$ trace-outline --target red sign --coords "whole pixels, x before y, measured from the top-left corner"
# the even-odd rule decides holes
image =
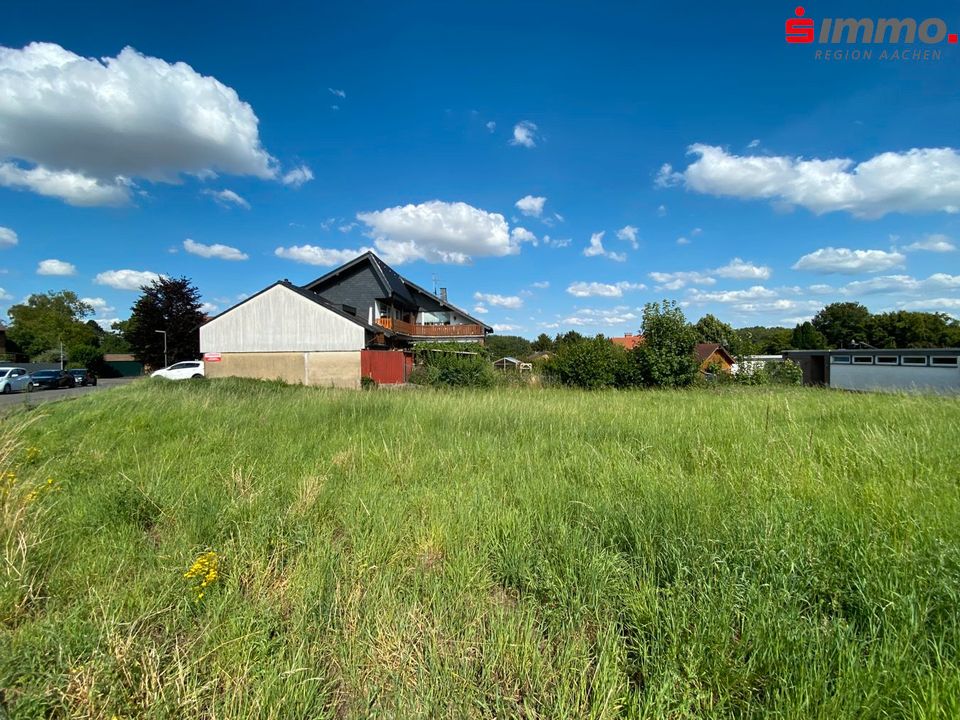
[[[204,356],[204,360],[207,362],[220,362],[222,358],[220,353],[206,353]]]

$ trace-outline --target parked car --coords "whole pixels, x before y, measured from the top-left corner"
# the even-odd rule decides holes
[[[204,362],[199,360],[182,361],[153,372],[150,377],[160,377],[172,380],[191,379],[197,379],[205,377]]]
[[[40,370],[31,374],[30,388],[34,390],[45,389],[71,388],[76,387],[77,383],[74,376],[62,370]]]
[[[68,369],[66,372],[72,375],[79,386],[86,386],[88,385],[97,386],[97,376],[85,368],[75,368],[73,369]]]
[[[26,369],[15,367],[0,367],[0,391],[4,394],[28,390],[30,383],[30,376]]]

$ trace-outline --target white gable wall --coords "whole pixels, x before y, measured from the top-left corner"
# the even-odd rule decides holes
[[[200,327],[200,348],[202,353],[322,351],[358,351],[365,347],[365,329],[353,322],[281,285],[277,285]]]

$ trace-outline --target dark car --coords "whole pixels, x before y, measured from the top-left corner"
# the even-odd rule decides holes
[[[97,377],[93,373],[86,369],[82,368],[76,368],[72,369],[68,369],[66,372],[73,376],[78,386],[97,385]]]
[[[42,370],[31,373],[31,380],[29,388],[33,390],[44,389],[71,388],[76,387],[77,382],[73,375],[61,370]]]

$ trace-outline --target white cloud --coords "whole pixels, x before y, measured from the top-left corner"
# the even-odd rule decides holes
[[[531,284],[532,287],[538,289],[546,289],[550,287],[550,281],[538,281]]]
[[[660,204],[657,209],[657,213],[659,217],[663,217],[667,215],[667,208],[664,204]]]
[[[599,309],[587,308],[577,309],[572,315],[562,318],[558,323],[552,323],[550,327],[572,326],[579,327],[597,327],[622,325],[630,323],[635,324],[639,317],[624,305],[609,309]]]
[[[924,279],[918,279],[908,275],[895,275],[874,277],[864,281],[852,281],[841,288],[839,292],[848,295],[914,293],[932,291],[953,290],[960,289],[960,275],[951,275],[944,273],[935,273]]]
[[[494,121],[488,121],[486,124],[486,128],[487,128],[489,132],[493,133],[495,131],[496,127],[496,122]]]
[[[115,58],[83,58],[53,43],[33,43],[21,49],[0,47],[0,159],[0,184],[58,198],[75,205],[119,205],[130,201],[132,180],[138,177],[153,182],[177,182],[181,173],[207,178],[219,173],[275,179],[278,164],[261,145],[256,114],[234,91],[214,78],[201,75],[183,61],[172,64],[125,47]]]
[[[705,273],[693,271],[681,271],[677,272],[651,272],[647,274],[652,280],[658,284],[658,289],[675,290],[683,288],[689,285],[714,285],[717,281],[712,277]]]
[[[335,96],[342,98],[346,98],[346,94],[344,90],[332,88],[328,88],[328,91]]]
[[[606,250],[602,242],[605,232],[600,231],[591,235],[589,246],[583,250],[583,255],[589,257],[594,257],[601,256],[619,262],[623,262],[627,259],[625,254]]]
[[[40,166],[26,169],[9,162],[0,162],[0,186],[21,190],[29,190],[42,196],[59,198],[72,205],[81,207],[96,206],[118,206],[126,204],[130,198],[128,184],[124,179],[120,178],[112,182],[99,180],[80,173],[67,170],[53,170]]]
[[[511,324],[493,324],[492,327],[495,332],[508,332],[521,330],[522,326]]]
[[[513,145],[531,148],[536,147],[537,134],[538,126],[532,122],[528,121],[520,121],[513,127],[513,136],[509,143]]]
[[[682,236],[677,238],[676,243],[679,246],[683,246],[688,245],[692,242],[687,238]]]
[[[152,284],[155,280],[165,276],[149,271],[139,271],[127,269],[120,270],[110,270],[99,273],[94,279],[94,283],[108,286],[120,290],[139,290],[141,287]]]
[[[0,287],[0,301],[5,301],[13,299],[13,296],[4,289],[5,288]]]
[[[617,238],[623,241],[629,242],[634,250],[639,249],[638,236],[638,228],[630,225],[627,225],[617,231],[616,234]]]
[[[751,149],[755,148],[760,146],[760,140],[758,139],[753,139],[748,143],[747,147]]]
[[[333,249],[323,248],[311,245],[287,247],[277,247],[274,252],[275,256],[305,264],[320,266],[334,266],[343,264],[370,250],[370,248],[363,247],[358,249]]]
[[[210,315],[217,312],[219,309],[218,305],[208,302],[203,302],[200,308],[201,312],[209,316]]]
[[[228,189],[224,189],[219,191],[211,190],[202,190],[203,194],[213,197],[219,204],[225,207],[236,206],[246,209],[250,209],[250,203],[233,191]]]
[[[196,242],[188,238],[183,243],[183,247],[186,252],[205,258],[213,258],[232,261],[240,261],[248,259],[248,255],[233,247],[221,244],[206,245],[201,243]]]
[[[561,248],[568,247],[573,241],[569,238],[552,238],[548,235],[543,235],[543,241],[544,245],[554,248]]]
[[[753,300],[775,298],[778,294],[774,291],[758,285],[744,290],[738,290],[707,292],[695,289],[691,290],[687,298],[692,302],[701,303],[707,302],[732,303]]]
[[[828,247],[819,249],[802,257],[791,267],[795,270],[804,270],[828,274],[833,273],[872,273],[902,266],[905,261],[905,256],[898,252],[890,252],[879,250],[853,250],[845,248],[838,248]]]
[[[926,251],[942,253],[945,252],[951,252],[956,250],[956,246],[949,237],[943,234],[932,234],[921,240],[913,243],[902,248],[907,251]]]
[[[523,306],[523,300],[518,296],[505,296],[497,294],[491,294],[475,292],[473,298],[477,301],[489,304],[489,305],[511,309],[517,309]]]
[[[534,217],[541,217],[547,197],[526,195],[514,204],[522,214]]]
[[[525,242],[529,242],[536,246],[537,244],[537,238],[532,232],[522,227],[514,227],[511,231],[511,240],[518,245]]]
[[[76,266],[68,262],[55,259],[47,259],[39,262],[38,266],[36,271],[38,275],[55,276],[71,276],[76,274]]]
[[[16,232],[9,228],[0,226],[0,248],[14,246],[18,244],[18,236]]]
[[[481,304],[477,304],[473,309],[474,314],[487,314],[490,310]]]
[[[771,268],[767,266],[759,266],[736,257],[726,265],[709,272],[720,277],[732,279],[757,279],[764,280],[769,278],[771,274]]]
[[[475,257],[504,256],[519,253],[523,239],[510,233],[509,227],[503,215],[482,210],[462,202],[446,202],[435,200],[415,205],[397,206],[374,212],[360,212],[356,217],[369,227],[368,235],[386,262],[400,264],[416,260],[438,263],[467,264]]]
[[[314,179],[314,175],[311,169],[305,165],[301,165],[282,175],[281,182],[285,185],[297,188]]]
[[[91,307],[97,315],[104,315],[113,312],[115,308],[108,303],[105,299],[98,297],[84,297],[80,300]]]
[[[908,310],[933,311],[939,311],[960,310],[960,298],[930,298],[928,299],[905,302],[898,305],[901,309]]]
[[[705,194],[751,199],[766,199],[789,206],[802,206],[818,214],[845,210],[858,217],[877,218],[891,212],[960,212],[960,154],[953,148],[917,148],[901,152],[885,152],[859,163],[847,158],[813,159],[787,156],[732,155],[720,147],[694,143],[688,152],[698,157],[682,173],[674,171],[668,163],[662,167],[656,181],[659,187],[668,187],[682,182],[688,189]]]
[[[567,293],[576,297],[622,297],[625,292],[641,290],[646,288],[645,284],[625,281],[609,284],[611,283],[590,282],[578,281],[569,285],[566,290]]]

